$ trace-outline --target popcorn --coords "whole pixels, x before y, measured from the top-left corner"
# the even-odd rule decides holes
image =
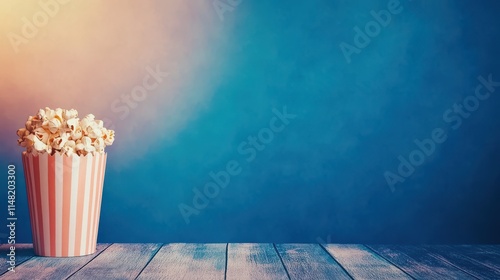
[[[51,155],[58,153],[62,155],[71,156],[76,153],[76,156],[99,153],[104,153],[105,147],[113,144],[114,140],[114,131],[104,128],[102,120],[97,120],[93,114],[88,114],[81,121],[78,117],[78,113],[76,109],[65,110],[58,108],[54,110],[47,107],[44,109],[40,109],[37,114],[33,116],[29,116],[24,128],[21,128],[16,131],[18,138],[18,145],[25,148],[28,153],[37,154],[47,153]]]
[[[62,149],[62,153],[63,151],[65,155],[70,156],[75,152],[76,144],[74,140],[68,140],[64,145]]]
[[[55,117],[50,119],[48,122],[48,127],[50,132],[52,133],[56,133],[61,128],[62,124],[61,120],[55,116]]]
[[[66,120],[74,119],[78,116],[78,112],[74,109],[69,109],[71,110],[64,110],[63,113],[63,118]]]
[[[29,135],[30,139],[30,140],[33,144],[33,147],[36,151],[41,152],[46,151],[51,149],[49,148],[48,148],[46,143],[43,142],[33,135]]]
[[[112,145],[114,140],[114,131],[112,130],[108,130],[105,128],[103,128],[103,133],[104,133],[103,137],[105,145]]]
[[[87,151],[85,152],[90,152],[95,151],[95,147],[92,146],[92,141],[90,137],[86,136],[82,137],[81,143],[83,146],[83,150]]]
[[[33,132],[37,138],[41,141],[45,143],[47,143],[49,137],[49,133],[51,132],[47,132],[44,128],[40,127],[35,129],[34,130]]]
[[[81,127],[78,126],[75,130],[71,132],[71,137],[73,140],[77,140],[81,139],[82,135],[83,137],[83,132],[81,128]]]
[[[62,118],[63,114],[63,110],[60,108],[58,108],[54,110],[54,118],[56,118],[60,120],[61,122],[63,118],[63,116]]]
[[[97,138],[92,144],[96,151],[102,153],[104,151],[105,145],[104,140],[101,138]]]
[[[64,146],[67,141],[69,136],[66,134],[64,134],[54,138],[53,142],[51,144],[52,147],[57,150],[61,150]]]
[[[87,128],[87,130],[89,137],[94,138],[101,138],[102,136],[102,128],[101,128],[96,124],[95,123],[90,125]]]
[[[69,118],[71,119],[67,119],[66,123],[67,123],[68,128],[73,132],[79,127],[79,120],[76,118]]]
[[[87,132],[88,128],[94,121],[94,115],[90,114],[86,116],[80,121],[80,125],[83,131]]]
[[[27,136],[29,133],[26,128],[20,128],[22,129],[18,129],[16,133],[17,133],[18,137],[22,138],[23,136]]]

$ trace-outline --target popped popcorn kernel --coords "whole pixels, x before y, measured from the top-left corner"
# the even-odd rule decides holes
[[[24,127],[17,130],[16,133],[18,137],[18,145],[25,148],[28,153],[37,154],[47,153],[53,155],[57,153],[68,156],[75,154],[79,156],[84,155],[98,153],[104,153],[105,147],[113,144],[114,141],[115,131],[104,128],[102,120],[95,119],[93,114],[86,115],[83,119],[79,120],[77,110],[73,109],[68,110],[57,108],[55,110],[45,107],[45,109],[41,109],[33,116],[29,116]]]

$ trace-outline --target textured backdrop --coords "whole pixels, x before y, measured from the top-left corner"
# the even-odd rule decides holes
[[[201,0],[143,1],[24,1],[9,0],[0,2],[0,83],[1,105],[0,172],[6,174],[9,162],[17,165],[17,242],[32,242],[21,161],[21,147],[17,147],[15,131],[42,106],[78,109],[81,115],[93,113],[116,131],[116,143],[109,148],[98,242],[366,242],[375,243],[500,242],[500,163],[500,127],[499,2],[390,0],[336,1],[327,0],[295,1]],[[0,197],[0,220],[7,218],[7,190]],[[7,229],[0,232],[4,243]]]

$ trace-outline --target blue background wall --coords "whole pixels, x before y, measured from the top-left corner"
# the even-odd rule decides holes
[[[359,54],[353,54],[349,64],[339,46],[342,42],[354,45],[355,25],[363,28],[373,18],[369,11],[387,9],[387,1],[244,1],[227,14],[217,28],[221,31],[204,55],[215,57],[213,64],[195,70],[193,80],[212,80],[211,97],[200,101],[197,112],[172,136],[154,130],[154,121],[147,125],[158,138],[128,164],[122,164],[119,147],[110,146],[99,232],[99,242],[276,242],[457,243],[500,242],[500,187],[500,95],[500,86],[459,125],[443,119],[444,112],[474,93],[480,75],[500,82],[499,48],[499,1],[418,1],[400,0],[402,9]],[[220,193],[186,223],[179,209],[180,204],[193,206],[194,188],[201,189],[212,180],[209,173],[224,170],[231,159],[240,162],[241,170]],[[400,155],[407,159],[417,147],[414,141],[429,138],[435,128],[441,128],[447,137],[404,182],[397,183],[392,191],[383,175],[387,171],[397,174]],[[240,144],[266,127],[274,116],[273,109],[283,110],[284,105],[295,118],[249,161],[237,150]],[[23,177],[18,175],[18,242],[31,242],[31,237]],[[21,171],[20,149],[8,149],[1,145],[0,154],[5,167],[8,162],[16,164]],[[194,99],[205,90],[194,82],[181,90],[191,93]],[[2,143],[15,143],[14,132],[2,134]],[[121,141],[118,128],[116,143]]]

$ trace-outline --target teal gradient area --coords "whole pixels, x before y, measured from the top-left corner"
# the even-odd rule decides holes
[[[125,147],[109,147],[98,242],[321,242],[394,243],[500,243],[499,198],[500,192],[500,112],[500,86],[465,117],[455,112],[453,120],[442,118],[445,113],[472,94],[480,83],[479,76],[500,82],[499,50],[500,46],[499,2],[483,1],[472,4],[466,1],[400,1],[401,13],[391,15],[391,20],[368,45],[351,55],[349,64],[339,45],[344,42],[355,46],[355,26],[362,28],[374,18],[370,12],[386,9],[391,1],[325,1],[243,1],[209,29],[218,31],[209,41],[210,48],[193,54],[211,63],[193,71],[190,82],[179,90],[189,92],[191,109],[167,111],[156,119],[161,123],[163,116],[183,120],[174,134],[157,130],[154,120],[146,127],[149,134],[126,134],[128,144],[147,138],[141,155],[127,158]],[[409,155],[419,147],[413,141],[432,138],[434,129],[440,129],[446,136],[444,143],[435,143],[433,149],[407,178],[399,174],[403,182],[396,182],[391,190],[384,173],[398,174],[399,156],[409,161]],[[227,162],[236,162],[241,171],[211,198],[198,199],[206,185],[215,181],[209,174],[227,170]],[[23,178],[20,173],[18,180],[19,242],[31,242]],[[260,150],[250,144],[249,137],[265,134],[271,123],[284,124]],[[14,162],[21,171],[20,151],[0,148],[3,163]],[[15,141],[15,133],[4,133],[1,139],[2,143]],[[295,115],[284,123],[275,110]],[[191,214],[182,214],[181,209],[192,209]],[[116,143],[122,141],[117,130]],[[196,207],[196,201],[204,207]]]

